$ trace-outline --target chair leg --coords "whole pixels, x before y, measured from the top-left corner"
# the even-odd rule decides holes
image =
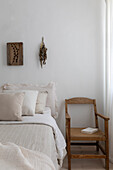
[[[71,159],[69,154],[68,157],[68,170],[71,170]]]
[[[68,141],[67,144],[67,148],[68,160],[68,170],[71,170],[71,154],[70,145],[70,141]]]
[[[106,139],[105,144],[106,157],[105,162],[105,166],[106,170],[109,170],[109,146],[108,139]]]
[[[99,144],[98,146],[99,142],[100,141],[96,141],[96,150],[98,153],[99,149]]]

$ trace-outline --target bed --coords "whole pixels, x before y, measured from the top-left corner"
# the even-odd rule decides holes
[[[55,120],[53,119],[49,113],[50,112],[46,110],[45,114],[42,115],[40,114],[33,116],[23,116],[23,120],[21,122],[19,121],[1,121],[0,124],[0,142],[3,143],[9,142],[14,143],[25,148],[35,151],[39,151],[44,153],[50,157],[53,162],[56,169],[60,169],[59,168],[62,164],[63,159],[66,153],[65,148],[66,147],[65,142],[61,133],[57,125]]]
[[[55,120],[51,115],[51,111],[50,107],[45,107],[43,114],[36,114],[33,116],[22,116],[22,121],[0,121],[0,143],[4,144],[5,143],[11,143],[15,144],[31,151],[39,152],[44,154],[48,156],[52,161],[56,170],[60,169],[60,168],[62,165],[63,160],[66,154],[66,144],[63,136],[60,130],[57,125]]]

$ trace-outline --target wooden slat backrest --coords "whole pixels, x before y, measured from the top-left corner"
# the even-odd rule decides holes
[[[65,100],[67,104],[94,104],[94,100],[92,99],[87,98],[83,97],[75,97],[77,98],[73,98],[67,99]]]

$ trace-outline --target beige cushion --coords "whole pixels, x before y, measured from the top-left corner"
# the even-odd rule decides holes
[[[23,120],[21,119],[22,111],[22,106],[24,98],[24,93],[14,93],[6,94],[0,93],[0,120]]]
[[[44,91],[46,92],[40,92],[38,96],[35,110],[36,113],[43,113],[45,109],[47,98],[48,92]]]
[[[3,90],[3,93],[11,93],[24,92],[25,93],[22,109],[22,115],[31,116],[35,115],[35,110],[36,104],[38,93],[38,91],[32,90]]]

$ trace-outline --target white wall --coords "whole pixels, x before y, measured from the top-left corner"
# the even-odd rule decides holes
[[[76,96],[85,96],[97,99],[98,104],[97,106],[99,111],[103,111],[103,94],[104,88],[103,84],[104,78],[104,40],[105,8],[105,0],[0,0],[0,85],[7,82],[14,83],[36,83],[45,84],[52,80],[57,83],[57,94],[59,101],[59,114],[58,123],[62,131],[64,130],[64,99]],[[7,66],[7,62],[6,45],[7,42],[14,42],[22,41],[24,44],[24,66]],[[38,52],[42,36],[44,36],[46,45],[48,49],[48,56],[47,65],[42,69],[40,68]],[[75,119],[76,122],[76,116]]]

